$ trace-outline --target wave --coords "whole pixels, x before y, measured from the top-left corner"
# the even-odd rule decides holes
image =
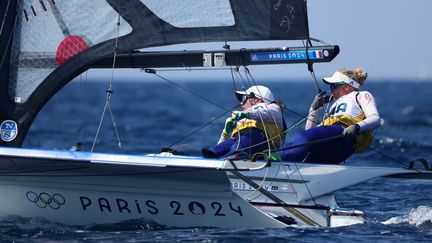
[[[393,217],[381,223],[386,225],[397,224],[407,224],[412,225],[416,227],[427,228],[432,229],[432,207],[430,206],[419,206],[419,207],[412,209],[408,215],[399,216]]]

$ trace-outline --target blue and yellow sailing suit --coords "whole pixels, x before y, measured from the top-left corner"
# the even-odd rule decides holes
[[[254,105],[244,112],[246,112],[246,118],[237,121],[236,126],[228,138],[222,136],[217,145],[204,150],[202,154],[206,157],[212,157],[216,158],[229,156],[238,153],[254,154],[254,153],[263,151],[269,148],[278,149],[283,142],[285,137],[283,132],[284,128],[284,122],[281,107],[275,103],[266,103],[262,102]]]
[[[298,161],[324,163],[332,163],[336,164],[344,161],[355,152],[360,152],[366,149],[373,140],[371,131],[380,126],[380,119],[373,96],[369,92],[365,91],[358,92],[354,91],[341,97],[333,103],[327,116],[322,123],[317,126],[317,116],[318,112],[311,109],[308,118],[305,131],[295,134],[292,141],[283,145],[279,153],[281,160],[286,161]],[[359,134],[355,137],[341,137],[344,128],[354,124],[358,124],[360,128]],[[330,139],[323,142],[313,143],[315,141],[335,137],[334,139]],[[295,146],[304,144],[304,146]]]

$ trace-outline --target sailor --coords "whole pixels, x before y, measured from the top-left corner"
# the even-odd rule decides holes
[[[242,107],[243,111],[233,111],[232,116],[226,119],[225,125],[222,133],[217,145],[203,150],[202,151],[203,156],[209,158],[215,158],[226,157],[235,154],[242,154],[249,155],[263,151],[269,148],[274,149],[278,149],[284,140],[284,122],[281,105],[276,102],[270,89],[264,86],[259,85],[250,87],[245,91],[236,91],[235,94]]]
[[[381,121],[374,98],[370,92],[359,90],[360,86],[364,83],[367,78],[367,74],[361,67],[354,70],[342,69],[336,72],[330,77],[323,78],[324,82],[330,86],[331,96],[325,96],[325,92],[319,92],[316,96],[310,108],[305,130],[295,135],[290,143],[284,144],[279,152],[280,159],[284,161],[294,161],[330,163],[337,164],[343,162],[354,153],[360,152],[365,150],[373,140],[372,131],[380,127]],[[317,123],[318,109],[330,100],[333,102],[323,121],[319,124]]]

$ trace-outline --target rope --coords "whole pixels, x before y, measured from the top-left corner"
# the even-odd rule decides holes
[[[0,29],[0,36],[1,36],[3,29],[6,19],[10,3],[10,0],[8,0],[7,7],[6,5],[5,13],[3,17],[2,22]]]
[[[102,114],[97,130],[92,146],[90,151],[93,152],[94,150],[95,145],[101,128],[105,114],[107,107],[108,101],[106,101]],[[108,97],[107,98],[108,100]]]
[[[306,54],[307,60],[306,62],[308,66],[308,70],[311,74],[312,78],[314,81],[317,92],[317,93],[321,92],[321,88],[320,90],[316,76],[314,72],[313,65],[313,61],[312,63],[309,57],[309,53],[308,51],[309,49],[309,45],[312,46],[312,45],[309,38],[306,43],[302,40],[303,45],[306,49]]]
[[[160,75],[158,75],[154,69],[146,69],[146,72],[152,74],[173,85],[190,93],[195,96],[200,98],[208,102],[209,103],[214,105],[228,112],[230,112],[232,111],[228,109],[207,98],[199,94],[195,93],[195,92],[172,81]]]
[[[2,56],[2,61],[1,59],[0,67],[2,67],[7,53],[8,53],[7,51],[9,47],[10,43],[12,39],[13,34],[12,33],[14,32],[16,24],[17,24],[18,19],[18,15],[16,15],[15,18],[14,24],[10,35],[9,36],[8,41],[6,46],[5,51]]]
[[[112,110],[110,106],[110,100],[113,93],[112,86],[112,85],[114,78],[114,73],[116,61],[117,52],[118,48],[118,42],[120,26],[120,15],[119,13],[117,23],[117,27],[115,43],[113,61],[111,76],[111,80],[109,82],[109,86],[108,90],[106,90],[107,95],[106,96],[106,100],[105,104],[100,120],[94,140],[92,145],[91,152],[93,152],[99,133],[104,119],[107,108],[109,110],[112,122],[114,128],[118,143],[119,148],[123,147],[122,146],[122,145],[119,134],[117,129],[116,124]]]
[[[202,125],[185,136],[168,146],[168,148],[170,148],[175,145],[181,142],[187,138],[195,134],[215,121],[223,116],[225,116],[228,112],[232,112],[231,111],[230,109],[229,111],[225,112],[213,119],[207,122]],[[233,109],[235,108],[239,105],[237,105],[232,108]]]
[[[237,147],[236,151],[245,151],[256,146],[263,145],[261,144],[267,143],[268,148],[268,156],[271,157],[271,141],[275,139],[280,139],[280,143],[282,144],[282,137],[278,136],[273,138],[268,138],[269,136],[264,125],[264,131],[265,135],[268,139],[265,141],[240,149]],[[281,132],[284,134],[297,125],[304,121],[309,116],[304,116],[294,111],[290,110],[283,106],[284,107],[280,106],[283,111],[285,109],[297,115],[303,117],[299,121],[292,125],[284,131]],[[247,67],[243,67],[245,72],[246,82],[245,82],[240,73],[239,75],[244,82],[245,83],[256,85],[255,80]],[[305,182],[304,184],[314,204],[317,205],[313,196],[307,184]],[[249,196],[256,192],[260,191],[259,188],[255,188],[255,190],[246,195]],[[266,181],[267,171],[261,183],[260,187]],[[297,170],[303,181],[305,181],[299,169]],[[275,117],[272,114],[273,123],[277,124]],[[261,122],[263,122],[263,119],[260,113],[258,113],[260,117]],[[234,88],[235,86],[235,81],[233,77]],[[281,170],[279,166],[277,173]],[[253,200],[257,198],[260,195],[257,195]],[[294,162],[297,168],[299,166]],[[318,92],[320,91],[317,85]],[[288,175],[285,170],[287,177],[289,177]],[[317,83],[316,79],[315,77],[316,85]],[[239,145],[241,143],[238,143],[238,147]],[[238,67],[236,70],[238,71]],[[240,140],[240,134],[239,137]],[[313,74],[313,69],[312,72]]]
[[[312,194],[308,186],[305,182],[305,180],[301,172],[300,171],[300,170],[297,163],[295,161],[294,164],[301,178],[304,183],[302,184],[304,184],[307,191],[314,205],[318,205],[315,200],[315,199]],[[285,174],[288,175],[288,173],[285,168],[285,165],[283,163],[279,163],[282,164]],[[289,179],[289,176],[286,177]],[[306,159],[308,156],[305,158]]]
[[[86,94],[83,92],[79,92],[81,93],[80,98],[80,103],[81,111],[79,115],[80,117],[80,125],[78,129],[77,130],[77,149],[81,149],[79,145],[83,143],[81,143],[82,137],[82,130],[83,126],[85,123],[85,111],[84,113],[85,107],[85,102]],[[83,90],[87,90],[85,87],[86,84],[87,86],[88,76],[88,70],[87,72],[86,70],[85,75],[81,73],[80,78],[80,83],[79,81],[80,89]],[[83,76],[83,75],[84,75],[84,79]]]
[[[231,108],[229,109],[228,109],[205,97],[191,90],[160,75],[156,73],[157,72],[153,69],[145,69],[145,73],[153,74],[163,80],[191,94],[208,102],[209,103],[214,105],[220,108],[225,111],[225,112],[213,119],[205,123],[180,139],[169,145],[168,148],[170,148],[183,141],[189,137],[195,134],[201,130],[208,126],[215,121],[228,113],[231,113],[233,109],[234,109],[239,106],[237,104]]]

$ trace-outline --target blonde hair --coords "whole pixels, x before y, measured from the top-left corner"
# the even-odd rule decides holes
[[[344,68],[342,69],[340,69],[339,72],[349,77],[357,82],[361,85],[364,83],[367,78],[368,74],[367,73],[364,69],[360,68],[359,68],[352,70]]]

